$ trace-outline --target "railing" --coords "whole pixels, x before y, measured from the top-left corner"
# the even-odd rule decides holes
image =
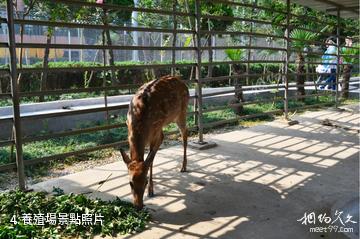
[[[13,136],[8,140],[0,141],[0,147],[16,146],[16,161],[0,166],[0,172],[17,169],[20,189],[25,189],[25,179],[24,170],[26,166],[109,148],[119,147],[126,145],[126,141],[112,142],[74,151],[27,160],[23,160],[23,145],[32,142],[52,139],[125,127],[125,122],[112,124],[109,120],[109,112],[128,108],[126,103],[114,106],[108,106],[108,92],[112,90],[119,90],[137,88],[142,84],[108,85],[105,76],[103,86],[96,87],[69,89],[57,89],[27,92],[20,92],[17,79],[20,74],[28,73],[81,72],[104,72],[134,69],[172,69],[171,73],[175,74],[175,68],[187,67],[189,71],[195,69],[195,77],[184,81],[190,85],[195,86],[194,107],[188,114],[195,117],[195,126],[190,127],[191,131],[198,133],[199,141],[204,142],[203,134],[205,129],[236,122],[247,119],[270,115],[278,115],[284,113],[287,119],[290,111],[320,106],[329,105],[329,101],[312,105],[295,106],[291,107],[289,102],[328,95],[335,96],[333,102],[337,106],[339,102],[337,86],[335,92],[317,92],[318,82],[297,84],[292,77],[313,77],[320,74],[312,72],[291,72],[290,68],[296,63],[292,56],[295,51],[292,47],[292,42],[300,39],[290,38],[289,33],[292,28],[289,20],[293,17],[303,17],[292,14],[290,10],[290,0],[287,0],[287,11],[281,13],[286,14],[286,23],[279,24],[254,18],[246,18],[231,16],[202,15],[200,9],[201,4],[205,4],[209,1],[195,0],[195,8],[190,13],[178,11],[175,4],[172,10],[164,10],[91,3],[72,0],[56,0],[56,2],[80,7],[85,6],[93,8],[113,9],[127,11],[134,11],[142,13],[154,13],[173,17],[174,21],[178,18],[183,17],[190,18],[191,29],[179,29],[177,24],[173,24],[173,29],[166,29],[147,27],[92,24],[88,23],[58,22],[42,20],[14,19],[14,11],[11,0],[7,0],[7,18],[0,19],[2,23],[6,23],[8,28],[8,43],[0,43],[0,47],[9,49],[10,63],[9,69],[1,69],[0,74],[9,74],[11,82],[11,93],[0,93],[0,98],[12,98],[13,118],[0,119],[0,124],[12,121],[13,125]],[[109,50],[134,50],[171,51],[171,63],[161,64],[150,63],[142,65],[108,65],[105,58],[102,66],[50,68],[46,67],[30,68],[18,68],[16,49],[23,48],[47,48],[54,49],[87,49],[102,50],[105,56]],[[174,39],[171,46],[108,45],[56,44],[17,42],[15,38],[15,25],[76,28],[136,32],[151,32],[172,34]],[[104,106],[98,108],[71,110],[64,112],[55,112],[32,115],[20,115],[20,100],[25,97],[36,97],[98,91],[104,92]],[[105,112],[107,121],[105,125],[35,136],[23,136],[22,127],[30,120],[37,120],[93,113],[95,112]],[[229,31],[225,30],[202,29],[201,24],[205,20],[236,21],[279,27],[285,30],[284,37],[273,33],[250,31]],[[273,96],[269,97],[261,96],[254,100],[244,100],[243,94],[247,94],[249,90],[246,85],[256,85],[256,80],[271,76],[275,74],[278,78],[277,83],[270,86],[259,86]],[[245,44],[239,45],[234,44],[221,46],[205,45],[204,40],[210,37],[218,37],[225,35],[237,36],[250,38]],[[247,50],[247,58],[234,60],[223,59],[210,61],[209,56],[215,52],[230,49]],[[203,102],[206,97],[219,97],[228,94],[234,94],[236,100],[220,106],[205,106]],[[219,118],[210,122],[205,122],[203,118],[212,112],[230,109],[238,108],[241,112],[225,119]],[[203,94],[204,85],[226,82],[234,88],[222,92]],[[230,75],[216,75],[209,73],[215,66],[240,67],[246,64],[246,71],[238,72],[230,69]],[[251,72],[251,66],[258,64],[279,64],[279,72],[272,72],[255,73]],[[245,7],[250,10],[255,9],[275,11],[266,7],[222,0],[210,1],[213,4],[220,3],[235,7]],[[255,51],[265,51],[275,51],[282,54],[281,60],[267,60],[254,58]],[[247,106],[269,103],[281,105],[265,112],[246,113]],[[255,38],[267,38],[268,37],[280,40],[283,46],[260,46],[254,45]],[[176,34],[193,34],[193,46],[176,46]],[[176,63],[176,52],[189,51],[194,55],[193,61],[189,63]],[[291,95],[292,88],[313,87],[315,92],[298,95]],[[339,82],[339,66],[344,64],[340,64],[340,51],[333,55],[338,59],[336,79],[336,86]],[[337,41],[336,45],[339,50],[340,26],[338,21],[337,28]],[[327,36],[332,34],[319,32],[311,29],[302,29]],[[207,68],[207,75],[202,75],[202,68]],[[307,65],[315,65],[320,63],[308,61]],[[325,45],[319,41],[310,41],[314,44]],[[310,52],[315,55],[322,55],[322,52]],[[175,134],[175,130],[167,134]]]

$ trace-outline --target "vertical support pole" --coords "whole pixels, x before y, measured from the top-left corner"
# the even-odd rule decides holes
[[[78,28],[78,35],[80,38],[80,43],[81,45],[84,44],[84,35],[83,33],[84,29],[82,28],[83,29]],[[81,49],[80,52],[80,58],[79,56],[81,63],[83,60],[83,54],[84,56],[83,51],[85,50]]]
[[[131,26],[134,27],[138,27],[138,21],[137,23],[138,16],[138,12],[134,11],[131,14]],[[138,46],[139,44],[139,40],[138,42],[139,35],[138,31],[132,31],[131,33],[133,41],[132,45],[134,46]],[[138,50],[132,50],[132,61],[137,62],[139,61],[139,57]],[[134,7],[138,7],[138,0],[134,0]]]
[[[249,37],[249,41],[248,46],[249,48],[247,53],[247,57],[246,74],[247,74],[246,79],[246,85],[249,85],[250,76],[249,78],[250,71],[250,67],[251,67],[249,62],[251,59],[251,55],[252,51],[251,49],[252,45],[252,41],[253,37],[251,34]],[[257,0],[254,0],[253,2],[253,6],[251,10],[251,18],[253,18],[255,7],[256,5],[257,7]],[[253,33],[253,22],[250,22],[250,33]]]
[[[105,88],[104,91],[104,105],[106,109],[105,114],[108,126],[110,123],[110,117],[108,107],[108,97],[107,99],[108,93],[106,87],[107,87],[106,70],[104,70],[103,73],[103,87]],[[109,46],[108,41],[106,41],[106,32],[105,28],[102,32],[102,45],[105,46]],[[107,55],[107,51],[104,47],[103,52],[103,66],[106,67],[107,63],[106,64]],[[107,132],[107,137],[110,137],[110,129],[108,129]],[[111,70],[113,70],[112,68]]]
[[[335,108],[338,108],[339,102],[339,93],[338,89],[339,85],[340,67],[340,30],[340,10],[341,9],[337,8],[337,33],[336,37],[337,43],[337,54],[336,75],[336,83],[335,88],[336,86],[335,99]]]
[[[285,41],[286,50],[285,55],[284,80],[285,84],[284,99],[284,107],[285,119],[288,120],[290,119],[288,117],[289,113],[289,100],[288,102],[289,94],[289,75],[288,71],[290,54],[290,47],[289,40],[290,42],[289,36],[290,26],[289,28],[290,22],[290,0],[287,0],[286,3],[286,14],[287,12],[286,21]]]
[[[26,189],[25,182],[24,166],[23,157],[21,125],[20,109],[18,84],[17,80],[18,76],[17,69],[17,62],[15,40],[14,13],[13,10],[13,0],[7,0],[7,14],[8,36],[8,42],[10,57],[10,65],[11,87],[11,91],[13,107],[13,128],[16,151],[16,159],[17,171],[19,183],[19,188],[24,191]]]
[[[172,65],[173,65],[171,69],[171,75],[174,76],[176,72],[176,69],[174,65],[176,64],[176,50],[174,49],[176,46],[177,28],[177,20],[175,12],[176,12],[177,0],[173,0],[173,33],[173,37],[172,48],[173,46],[172,53]]]
[[[72,30],[68,29],[68,44],[71,45],[71,31]],[[71,57],[72,53],[72,50],[70,49],[68,49],[68,58],[71,63],[72,59],[72,55]],[[56,49],[53,50],[56,52]]]
[[[196,16],[195,27],[197,43],[196,48],[197,57],[196,66],[196,76],[195,76],[197,83],[196,92],[197,90],[197,94],[198,118],[199,143],[203,143],[203,125],[202,118],[203,114],[202,109],[202,92],[201,71],[202,62],[201,41],[201,35],[200,31],[201,27],[201,15],[200,0],[195,0],[195,12]]]
[[[207,36],[207,40],[208,52],[208,62],[210,63],[207,68],[207,77],[212,77],[213,75],[213,64],[212,66],[213,60],[213,41],[213,37],[212,28],[210,23],[210,19],[207,19],[208,30],[209,32]]]

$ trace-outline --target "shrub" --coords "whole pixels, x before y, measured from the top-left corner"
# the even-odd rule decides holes
[[[110,80],[110,74],[108,73],[104,75],[104,71],[98,71],[94,72],[88,71],[77,71],[69,69],[69,71],[59,73],[57,72],[51,72],[48,74],[47,87],[48,90],[61,89],[67,89],[81,87],[99,87],[103,85],[104,78],[106,80]],[[148,69],[132,69],[121,69],[115,71],[118,84],[141,84],[151,79],[152,77],[170,74],[172,69],[168,68]],[[21,78],[20,89],[22,92],[37,91],[40,89],[40,83],[41,73],[23,73]],[[49,68],[62,68],[102,66],[100,63],[88,62],[49,62]],[[225,76],[229,74],[229,65],[213,65],[213,76]],[[0,76],[1,86],[0,92],[6,92],[10,90],[10,85],[9,77],[5,75]],[[250,65],[250,73],[254,73],[258,74],[263,72],[264,64],[258,63]],[[178,67],[178,72],[182,75],[183,79],[189,79],[191,70],[191,67],[185,66],[187,67]],[[124,61],[115,63],[116,66],[139,65],[147,64],[144,62],[140,62]],[[281,66],[281,64],[267,64],[267,71],[269,72],[278,73]],[[223,81],[221,82],[212,82],[205,85],[209,87],[226,86],[227,82]],[[27,65],[26,68],[36,68],[41,67],[42,62],[31,65]],[[207,67],[202,67],[201,72],[202,77],[207,76]],[[154,62],[151,64],[167,64],[171,62]],[[188,61],[181,61],[180,64],[185,63],[191,63]],[[8,68],[7,64],[0,67],[3,68]],[[195,75],[195,71],[193,71],[193,79]]]

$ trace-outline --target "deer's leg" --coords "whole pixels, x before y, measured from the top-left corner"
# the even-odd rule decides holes
[[[163,132],[161,132],[161,134],[151,143],[150,147],[150,151],[155,151],[154,157],[162,142],[164,137]],[[148,197],[154,197],[153,182],[152,176],[153,160],[150,166],[150,170],[149,168],[150,173],[148,187]]]
[[[187,162],[187,155],[186,157],[187,151],[187,142],[188,132],[186,124],[186,115],[185,115],[179,119],[177,123],[178,126],[180,130],[182,136],[184,152],[183,158],[182,167],[180,171],[181,172],[186,172]]]
[[[148,197],[153,197],[154,195],[153,186],[152,173],[153,161],[150,166],[150,173],[148,187]]]

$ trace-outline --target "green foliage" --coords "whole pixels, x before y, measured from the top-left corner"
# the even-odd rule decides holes
[[[229,59],[231,59],[233,61],[239,61],[243,59],[244,58],[244,54],[246,53],[245,49],[227,49],[226,48],[225,53]]]
[[[108,24],[123,25],[123,24],[131,19],[131,11],[118,10],[114,9],[109,9],[105,10],[101,8],[93,9],[95,8],[88,8],[88,12],[89,10],[91,15],[90,14],[86,12],[80,15],[79,18],[91,20],[89,21],[93,23],[104,24]],[[105,4],[117,5],[122,6],[127,6],[131,7],[135,5],[134,4],[133,0],[104,0]],[[93,0],[89,1],[93,2]]]
[[[325,21],[331,24],[336,24],[336,17],[328,15],[323,12],[318,11],[299,5],[291,4],[290,8],[290,12],[293,14],[302,16],[306,16],[309,18],[297,17],[290,17],[290,24],[296,27],[302,26],[306,25],[312,29],[318,29],[324,27],[324,26],[320,21]],[[268,0],[259,0],[259,4],[274,10],[275,11],[269,10],[264,10],[261,16],[264,20],[269,20],[274,23],[279,24],[284,24],[286,21],[286,2],[277,0],[278,1]],[[315,18],[320,20],[318,22],[313,20]],[[334,27],[329,30],[334,30]],[[283,12],[277,12],[281,10]]]
[[[173,23],[172,18],[171,16],[163,15],[152,13],[139,12],[136,19],[139,24],[140,25],[150,27],[152,27],[171,28]],[[158,9],[158,10],[163,9],[167,10],[172,9],[172,5],[173,3],[172,1],[168,1],[146,0],[139,0],[138,5],[138,6],[143,8]]]
[[[184,47],[189,47],[191,44],[193,40],[193,36],[192,35],[188,35],[190,36],[187,36],[185,42],[184,43]]]
[[[359,57],[360,51],[359,53],[360,48],[360,44],[359,43],[352,45],[352,48],[347,48],[345,47],[343,48],[341,53],[345,63],[354,64],[359,64]]]
[[[341,24],[340,31],[340,35],[345,36],[359,36],[360,28],[360,18],[355,19],[347,18],[345,19],[341,19],[340,24]]]
[[[131,11],[117,10],[111,10],[109,11],[110,23],[121,25],[125,23],[123,22],[129,21],[131,18]],[[134,5],[134,4],[133,0],[107,0],[106,3],[107,4],[117,5],[122,6],[126,6],[133,7]]]
[[[58,187],[54,187],[53,185],[53,190],[52,191],[55,196],[65,195],[64,194],[64,190]]]
[[[233,10],[230,5],[225,4],[221,4],[211,3],[209,2],[205,4],[201,4],[201,14],[206,15],[223,16],[230,17],[234,17]],[[210,29],[215,30],[223,30],[225,29],[235,21],[231,20],[217,20],[213,19],[207,20],[208,19],[203,19],[201,23],[201,28],[204,29],[209,29],[209,23],[210,25]]]
[[[290,38],[297,39],[292,41],[292,47],[296,49],[298,51],[303,51],[305,47],[306,47],[312,44],[311,43],[307,41],[315,41],[317,38],[319,34],[311,32],[301,29],[294,29],[294,30],[290,32]]]
[[[291,4],[290,9],[291,13],[297,15],[307,17],[290,17],[290,24],[295,28],[301,26],[305,26],[309,29],[321,29],[325,26],[327,26],[327,33],[336,35],[336,27],[337,21],[336,16],[327,14],[326,12],[318,11],[302,6],[294,4]],[[278,11],[286,12],[286,2],[277,0],[258,0],[258,4],[266,7],[277,11],[265,10],[261,12],[258,16],[263,19],[278,24],[286,24],[286,14],[277,12]],[[344,26],[340,28],[341,30],[341,35],[349,35],[351,36],[358,35],[359,31],[360,24],[360,19],[340,19],[340,24]],[[328,37],[324,35],[319,36],[320,41],[324,41]],[[280,28],[284,32],[286,28],[280,27],[272,26],[272,29]]]
[[[50,21],[70,21],[70,20],[72,16],[70,8],[68,5],[60,3],[56,3],[53,1],[47,0],[43,0],[45,1],[37,1],[35,5],[34,6],[35,14],[34,12],[34,17],[40,19],[46,18]],[[52,32],[53,28],[54,27],[50,27],[48,28],[52,30],[47,30]]]
[[[156,27],[171,28],[173,25],[173,21],[172,16],[166,16],[158,14],[148,13],[139,13],[137,20],[140,25],[151,27]],[[207,2],[207,3],[201,4],[201,14],[220,16],[233,16],[233,10],[230,5]],[[139,7],[155,9],[169,10],[173,10],[173,1],[149,0],[139,0]],[[209,20],[204,17],[201,22],[201,28],[205,30],[209,28],[209,23],[212,30],[223,30],[234,22],[231,20],[217,20],[213,19]],[[190,13],[194,13],[195,9],[195,0],[179,0],[177,5],[175,6],[177,11],[187,12],[189,10]],[[177,20],[179,25],[183,26],[188,29],[190,29],[194,26],[189,26],[189,24],[194,24],[192,21],[193,19],[190,20],[184,17],[178,17]],[[188,10],[186,6],[188,6]]]
[[[119,233],[124,234],[143,230],[150,218],[149,212],[145,210],[138,211],[131,203],[122,201],[118,198],[112,201],[105,201],[98,199],[90,199],[80,194],[69,194],[53,196],[48,196],[43,192],[35,192],[25,193],[19,190],[6,192],[0,194],[0,239],[31,238],[53,238],[76,237],[89,238],[97,234],[115,236]],[[103,226],[99,223],[92,225],[78,225],[74,224],[62,225],[51,225],[45,222],[45,226],[31,225],[26,225],[19,219],[24,213],[35,214],[44,213],[63,213],[94,214],[101,214],[103,217]],[[10,221],[15,214],[18,224],[15,225]]]

